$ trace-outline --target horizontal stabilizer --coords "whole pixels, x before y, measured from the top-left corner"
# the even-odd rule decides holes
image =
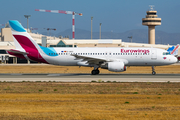
[[[7,50],[7,52],[11,52],[16,54],[20,54],[27,55],[29,53],[25,52],[19,50],[11,49],[9,50]]]

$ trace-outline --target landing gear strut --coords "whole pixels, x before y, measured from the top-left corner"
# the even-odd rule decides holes
[[[92,70],[91,74],[94,75],[100,74],[98,73],[101,72],[97,69],[99,68]]]
[[[156,75],[156,73],[153,65],[152,67],[152,75]]]

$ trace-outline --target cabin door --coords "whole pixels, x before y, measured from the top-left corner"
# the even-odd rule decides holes
[[[155,49],[151,49],[151,58],[152,60],[156,60],[157,58],[157,51]]]

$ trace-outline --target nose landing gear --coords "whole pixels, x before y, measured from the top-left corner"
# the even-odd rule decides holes
[[[152,75],[156,75],[156,73],[153,65],[152,67]]]

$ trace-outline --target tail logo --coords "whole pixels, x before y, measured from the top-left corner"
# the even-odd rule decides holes
[[[33,39],[26,31],[23,27],[18,21],[14,20],[10,20],[9,23],[12,30],[12,33],[14,40],[16,48],[17,49],[21,51],[23,51],[29,54],[27,54],[28,59],[35,61],[44,63],[48,63],[41,55],[39,52],[40,47],[38,45]]]

